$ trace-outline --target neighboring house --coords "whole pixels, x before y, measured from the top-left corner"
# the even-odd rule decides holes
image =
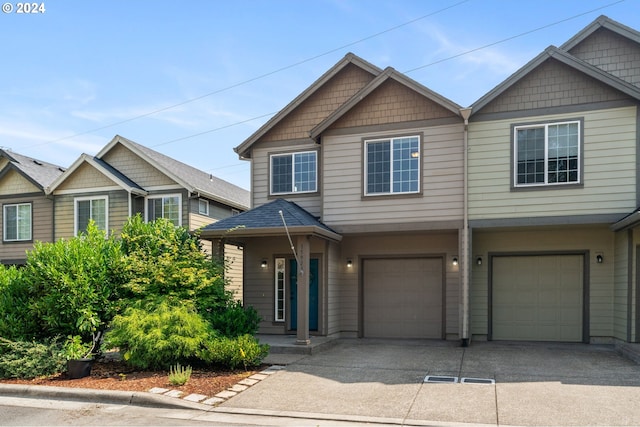
[[[469,225],[472,230],[471,333],[484,339],[584,342],[638,342],[640,322],[638,279],[640,234],[638,228],[640,119],[640,33],[604,17],[600,17],[559,48],[550,47],[474,104],[469,126]]]
[[[295,334],[299,343],[308,343],[310,334],[343,336],[446,339],[459,337],[459,243],[463,221],[463,157],[464,123],[459,106],[389,67],[384,71],[350,53],[234,150],[243,158],[252,161],[252,210],[203,228],[203,237],[244,244],[245,263],[244,302],[256,308],[261,316],[260,333]]]
[[[25,263],[27,250],[32,249],[35,241],[50,242],[54,240],[53,231],[53,200],[45,195],[45,188],[65,171],[62,167],[28,157],[3,149],[0,153],[0,204],[2,205],[0,226],[2,230],[2,242],[0,246],[0,262],[4,264],[15,264],[20,265]]]
[[[248,208],[250,201],[249,192],[243,189],[120,136],[116,136],[96,156],[82,155],[61,175],[50,184],[45,191],[54,198],[55,228],[55,239],[72,237],[85,230],[90,220],[94,220],[98,227],[108,232],[118,233],[128,217],[140,214],[146,222],[159,218],[167,218],[177,226],[182,226],[194,231],[209,223],[240,213]],[[233,279],[230,288],[241,298],[242,247],[228,247],[225,254],[232,266],[229,277]]]

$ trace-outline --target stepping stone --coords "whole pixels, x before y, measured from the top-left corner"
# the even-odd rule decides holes
[[[159,394],[163,394],[169,391],[169,389],[162,388],[156,387],[153,388],[149,390],[150,393]]]
[[[227,389],[230,391],[236,392],[240,392],[245,390],[249,387],[245,385],[235,384],[235,385]]]
[[[267,378],[268,376],[269,375],[261,374],[255,374],[249,377],[251,379],[259,380],[263,380]]]
[[[183,393],[182,391],[176,390],[171,390],[165,394],[165,396],[174,397],[175,397],[179,398]]]
[[[247,378],[238,382],[238,384],[244,385],[246,386],[250,386],[254,385],[260,381],[258,380],[256,380]]]
[[[210,405],[215,405],[220,403],[225,402],[225,399],[217,397],[212,397],[202,402],[203,404]]]
[[[237,393],[232,391],[230,391],[226,390],[228,391],[223,391],[215,395],[215,397],[218,397],[226,399],[230,398],[236,395],[237,395]]]
[[[184,397],[184,400],[195,402],[199,402],[207,398],[207,396],[205,395],[195,393],[193,394],[189,394],[188,396]]]

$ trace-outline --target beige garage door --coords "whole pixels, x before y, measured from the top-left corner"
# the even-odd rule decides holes
[[[378,259],[364,260],[363,269],[363,328],[365,337],[388,338],[442,338],[442,291],[443,285],[442,262],[441,258],[419,258],[415,259]]]
[[[494,257],[492,267],[492,338],[496,340],[518,340],[582,342],[583,294],[583,265],[584,259],[582,255],[560,255],[546,256],[516,256]]]

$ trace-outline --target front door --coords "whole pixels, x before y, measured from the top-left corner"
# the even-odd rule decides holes
[[[318,276],[318,267],[319,263],[317,258],[310,259],[309,282],[309,330],[314,331],[318,331]],[[297,269],[297,263],[295,259],[291,259],[290,262],[290,308],[291,318],[290,320],[291,330],[297,330],[297,278],[298,274]]]

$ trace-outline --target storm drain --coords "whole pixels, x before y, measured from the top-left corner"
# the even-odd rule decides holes
[[[460,379],[460,383],[467,384],[485,384],[490,385],[495,384],[495,380],[493,379],[477,378],[465,378],[467,377]]]
[[[458,381],[458,377],[448,376],[441,376],[427,375],[424,379],[425,384],[426,383],[455,383]]]

